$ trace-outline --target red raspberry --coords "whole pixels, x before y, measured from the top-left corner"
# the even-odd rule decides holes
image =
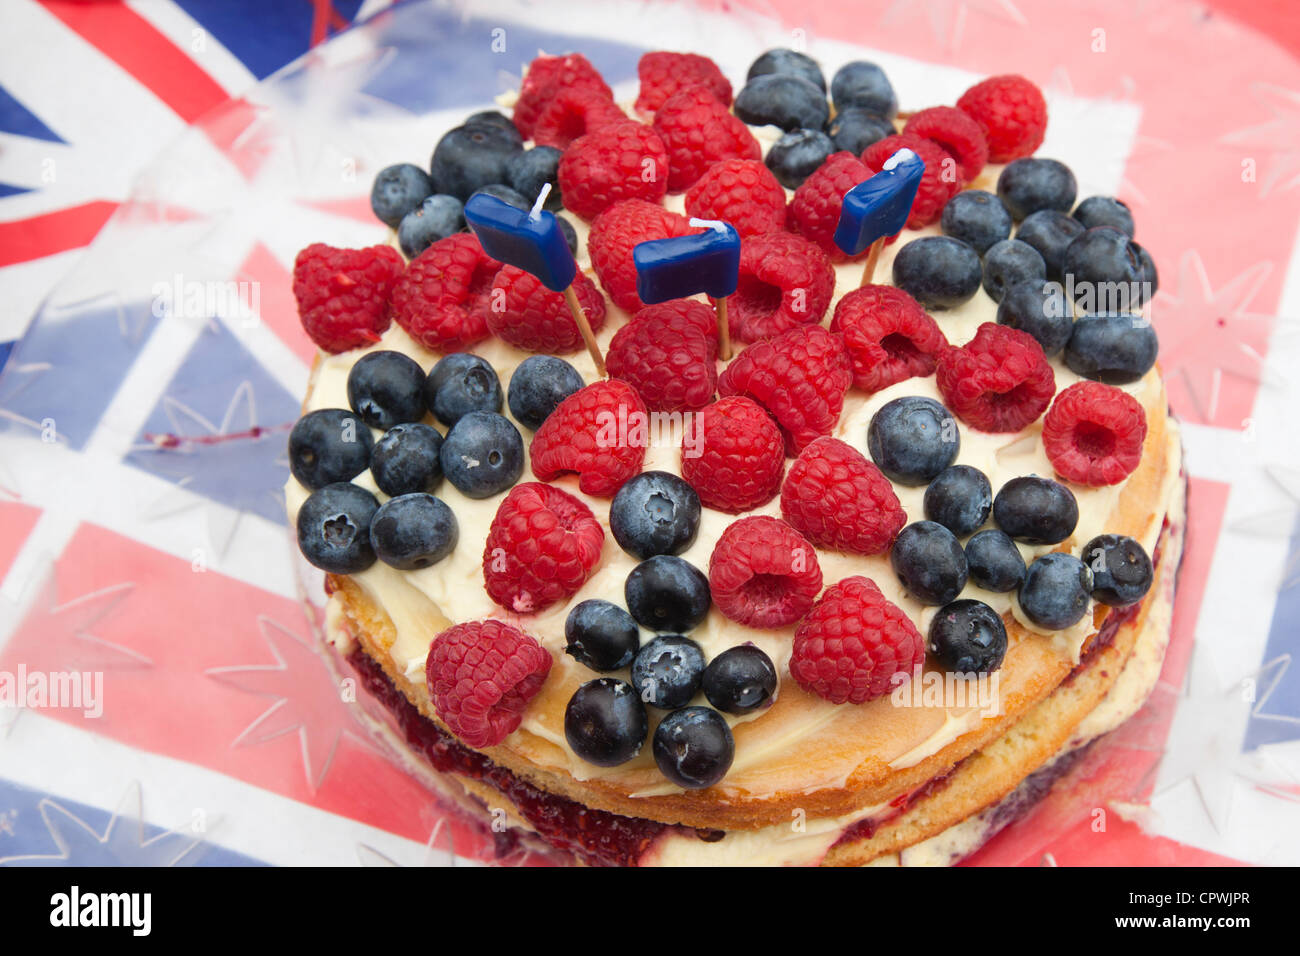
[[[814,439],[831,432],[838,420],[852,375],[849,357],[840,338],[819,325],[802,325],[747,347],[729,364],[719,379],[719,391],[723,396],[741,394],[750,396],[763,405],[781,427],[787,455],[795,456]]]
[[[692,231],[686,218],[652,203],[640,200],[627,200],[611,206],[592,223],[588,239],[588,251],[592,265],[603,288],[615,305],[633,314],[646,306],[636,294],[637,275],[633,257],[633,247],[643,241],[684,236]]]
[[[668,192],[682,192],[695,183],[712,164],[729,159],[759,160],[762,156],[759,144],[746,125],[707,89],[700,87],[691,87],[676,93],[665,101],[655,114],[653,125],[668,151]]]
[[[926,165],[907,223],[908,228],[919,229],[939,221],[944,206],[961,188],[961,171],[956,159],[934,141],[911,134],[905,133],[887,137],[867,147],[862,154],[863,163],[874,173],[881,170],[885,161],[900,149],[907,148],[916,153]]]
[[[910,675],[924,664],[925,650],[923,638],[907,615],[884,597],[875,583],[864,576],[851,576],[829,586],[795,632],[789,670],[801,688],[836,704],[847,702],[860,704],[891,692],[895,673]]]
[[[541,690],[552,664],[552,657],[534,638],[503,622],[491,619],[457,624],[439,634],[431,644],[426,663],[426,679],[434,710],[456,737],[472,748],[496,746],[518,727],[527,704]]]
[[[731,104],[732,90],[730,83],[711,59],[697,54],[656,51],[643,54],[638,62],[638,74],[640,81],[640,91],[634,107],[637,112],[645,115],[654,114],[670,96],[684,89],[699,87],[707,89],[725,106]]]
[[[376,246],[360,249],[339,249],[319,242],[302,249],[294,260],[293,287],[303,328],[314,343],[327,352],[337,353],[374,344],[390,324],[388,304],[391,293],[405,266],[402,256],[390,246]]]
[[[837,304],[830,326],[831,331],[840,333],[851,359],[855,385],[869,394],[912,377],[924,377],[934,373],[939,354],[949,345],[937,324],[906,291],[892,286],[870,284],[845,294]]]
[[[563,294],[552,291],[533,275],[511,265],[504,265],[497,274],[492,287],[492,304],[487,313],[487,324],[490,331],[505,342],[524,350],[562,354],[577,351],[584,347],[583,339]],[[573,281],[574,291],[593,331],[599,330],[604,324],[606,313],[604,298],[591,280],[579,271]]]
[[[581,136],[615,122],[626,120],[627,116],[604,90],[588,86],[575,86],[560,89],[552,100],[545,105],[535,124],[532,137],[535,144],[565,149]]]
[[[789,222],[795,231],[818,244],[834,262],[843,262],[849,259],[834,243],[833,237],[839,222],[844,194],[872,175],[872,170],[846,150],[833,154],[797,188],[789,207]]]
[[[784,465],[783,441],[779,428],[763,408],[750,398],[736,396],[722,399],[704,408],[695,419],[695,434],[688,432],[683,437],[681,476],[697,493],[703,506],[728,513],[738,513],[758,507],[770,501],[779,491]]]
[[[522,614],[538,612],[573,595],[584,584],[599,560],[605,535],[587,504],[559,488],[539,482],[526,482],[516,485],[502,501],[490,525],[483,553],[483,570],[486,591],[492,600],[507,610]]]
[[[513,112],[513,121],[524,139],[532,137],[534,125],[542,112],[561,89],[577,86],[598,90],[612,100],[612,92],[601,76],[583,55],[574,53],[563,56],[539,56],[530,63],[524,76]]]
[[[985,133],[988,146],[989,162],[1005,163],[1032,155],[1043,141],[1048,118],[1045,99],[1037,86],[1020,75],[999,75],[985,80],[968,89],[957,102],[957,108],[971,116]]]
[[[960,166],[964,180],[969,183],[978,176],[988,161],[988,146],[984,133],[979,124],[963,111],[954,107],[939,106],[922,110],[912,115],[905,124],[903,133],[916,135],[934,141],[955,158]]]
[[[728,300],[728,319],[732,337],[742,342],[755,342],[775,335],[797,326],[820,322],[834,294],[835,274],[831,261],[818,245],[798,235],[784,232],[774,232],[742,240],[737,290]]]
[[[936,369],[936,384],[948,408],[970,426],[984,432],[1017,432],[1039,418],[1055,396],[1055,375],[1038,342],[1027,333],[993,323],[983,323],[972,340],[960,348],[950,347],[940,355]]]
[[[714,311],[699,301],[679,299],[647,307],[616,332],[609,344],[605,358],[610,377],[628,382],[634,387],[650,410],[667,412],[700,409],[712,401],[716,387],[717,331]]]
[[[1058,394],[1044,420],[1043,440],[1046,453],[1056,471],[1066,479],[1090,486],[1112,485],[1121,482],[1136,469],[1141,459],[1147,427],[1144,409],[1133,397],[1116,387],[1097,382],[1085,381],[1067,387]]]
[[[734,522],[720,536],[710,557],[709,580],[712,601],[726,617],[743,625],[756,628],[777,628],[792,624],[809,611],[822,587],[822,573],[812,544],[785,522],[770,516],[749,516]]]
[[[391,315],[410,336],[429,350],[446,353],[464,350],[487,337],[489,308],[493,281],[502,264],[486,255],[472,233],[459,233],[435,242],[411,262],[393,290],[390,306]]]
[[[786,197],[784,189],[761,160],[729,159],[713,164],[685,194],[685,208],[688,215],[696,218],[728,221],[743,237],[783,230],[786,216]]]
[[[574,141],[564,153],[558,167],[557,178],[566,208],[589,221],[622,199],[639,199],[659,203],[667,192],[669,161],[663,141],[651,127],[631,120],[624,120],[606,125]]]
[[[578,472],[580,491],[598,497],[611,497],[627,479],[640,472],[647,445],[647,414],[645,406],[634,388],[625,382],[611,379],[589,385],[563,400],[535,433],[529,450],[533,474],[542,481],[550,481],[565,472]]]
[[[850,553],[868,555],[886,552],[906,520],[906,515],[889,480],[857,450],[839,439],[824,436],[809,444],[791,466],[782,487],[781,498],[782,515],[788,523],[819,547]]]

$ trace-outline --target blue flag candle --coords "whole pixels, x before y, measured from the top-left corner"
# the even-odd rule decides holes
[[[727,222],[691,218],[691,227],[705,227],[706,231],[681,237],[647,241],[635,245],[633,255],[637,278],[637,292],[643,303],[652,304],[701,293],[710,296],[717,314],[720,358],[730,359],[730,343],[726,299],[737,289],[740,251],[739,233]]]
[[[911,150],[905,148],[897,151],[883,164],[881,171],[860,183],[844,195],[840,217],[834,237],[835,244],[849,256],[856,256],[866,249],[870,249],[861,285],[871,282],[883,243],[889,237],[898,233],[905,226],[925,168],[924,162]]]

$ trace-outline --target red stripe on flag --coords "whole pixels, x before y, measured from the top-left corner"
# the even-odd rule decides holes
[[[0,267],[34,260],[89,244],[118,207],[117,203],[106,201],[97,201],[26,219],[0,223]]]

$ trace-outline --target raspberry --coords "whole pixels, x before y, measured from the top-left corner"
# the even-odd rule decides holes
[[[910,378],[928,376],[934,372],[939,354],[949,345],[937,324],[906,291],[892,286],[870,284],[845,294],[837,304],[830,326],[831,331],[840,333],[851,359],[855,386],[869,394]]]
[[[534,638],[503,622],[491,619],[457,624],[439,634],[431,644],[426,663],[426,679],[434,710],[456,737],[471,748],[495,747],[519,726],[526,704],[541,690],[552,664],[551,656]]]
[[[743,342],[756,342],[801,325],[820,322],[833,296],[835,280],[834,266],[818,245],[798,235],[784,232],[774,232],[744,239],[742,243],[736,292],[728,300],[728,317],[732,337]]]
[[[563,150],[580,137],[599,128],[628,118],[606,92],[591,86],[575,86],[560,89],[538,116],[532,135],[535,144],[549,146]]]
[[[909,675],[923,666],[925,654],[924,640],[907,615],[884,597],[874,582],[863,576],[849,576],[828,588],[796,629],[789,669],[800,687],[833,703],[863,703],[891,692],[893,675],[900,672]]]
[[[837,263],[850,259],[834,243],[833,238],[841,214],[843,194],[872,175],[872,170],[850,153],[842,151],[833,154],[798,187],[790,204],[788,216],[794,231],[815,242]]]
[[[493,281],[502,264],[486,255],[472,233],[459,233],[437,241],[412,261],[393,289],[390,305],[391,315],[410,336],[429,350],[446,353],[463,350],[488,337],[487,321]]]
[[[511,265],[505,265],[497,274],[492,286],[493,304],[487,313],[487,326],[495,336],[520,349],[557,354],[572,352],[582,349],[585,343],[563,295],[546,288],[537,277]],[[593,331],[599,330],[604,324],[606,313],[604,298],[591,280],[579,271],[572,282],[575,293]]]
[[[956,159],[934,141],[910,134],[904,133],[887,137],[867,147],[862,154],[862,161],[873,173],[881,170],[885,161],[901,148],[909,148],[925,162],[925,169],[907,223],[908,228],[919,229],[939,221],[944,206],[961,188],[961,172]]]
[[[661,138],[651,127],[631,120],[622,120],[604,126],[574,141],[564,153],[558,167],[557,178],[566,208],[587,220],[591,220],[620,200],[640,199],[658,203],[667,192],[668,155]]]
[[[885,553],[906,521],[906,515],[888,479],[856,449],[839,439],[824,436],[809,444],[790,467],[781,490],[781,511],[785,520],[817,546],[844,552],[867,555]]]
[[[709,90],[724,106],[730,105],[732,94],[731,85],[715,63],[707,57],[696,54],[657,51],[643,54],[638,62],[638,74],[640,81],[640,91],[634,107],[637,112],[646,115],[653,114],[670,97],[681,90],[699,87]]]
[[[1057,473],[1068,480],[1091,486],[1112,485],[1123,480],[1135,470],[1140,461],[1147,428],[1144,409],[1133,397],[1116,387],[1096,382],[1085,381],[1069,386],[1057,395],[1044,420],[1043,440],[1046,453]]]
[[[616,332],[609,344],[605,358],[610,377],[628,382],[637,390],[649,410],[656,411],[698,410],[712,401],[716,386],[717,333],[714,311],[699,301],[679,299],[647,307]]]
[[[300,250],[294,264],[293,287],[303,328],[314,343],[327,352],[337,353],[374,344],[390,325],[388,303],[395,284],[403,272],[404,262],[395,249],[387,246],[374,246],[362,249],[338,249],[319,242]]]
[[[516,485],[503,499],[489,527],[483,554],[483,570],[486,591],[493,601],[509,611],[523,614],[538,612],[573,595],[584,584],[599,560],[605,533],[587,505],[569,493],[541,482],[527,482]]]
[[[786,198],[784,189],[761,160],[729,159],[713,164],[685,194],[685,209],[690,217],[728,221],[743,237],[782,230],[785,224]]]
[[[748,346],[730,363],[719,379],[719,390],[722,396],[744,394],[756,399],[773,416],[782,431],[787,455],[796,455],[815,438],[830,433],[838,420],[844,397],[852,379],[849,357],[840,338],[819,325],[796,326],[772,338]]]
[[[957,102],[957,108],[970,115],[985,133],[988,146],[989,162],[1005,163],[1032,155],[1043,141],[1048,118],[1046,103],[1038,87],[1021,75],[999,75],[985,80],[968,89]]]
[[[776,628],[792,624],[809,611],[822,587],[822,574],[813,545],[786,522],[771,516],[749,516],[734,522],[720,536],[710,558],[709,583],[713,602],[726,617],[743,625],[756,628]]]
[[[518,98],[513,109],[513,121],[524,139],[532,137],[534,125],[542,112],[561,89],[577,86],[599,90],[612,100],[612,92],[601,76],[584,56],[574,53],[563,56],[539,56],[530,63],[521,84]]]
[[[922,110],[912,115],[906,122],[903,132],[926,138],[935,142],[956,159],[961,169],[964,181],[969,182],[977,177],[989,160],[988,145],[983,131],[977,122],[964,112],[954,107],[939,106]]]
[[[580,491],[598,497],[611,497],[627,479],[640,472],[646,449],[646,409],[635,389],[625,382],[611,379],[586,386],[562,401],[534,434],[530,449],[532,471],[539,480],[548,481],[565,472],[578,472]]]
[[[722,399],[704,408],[696,418],[696,434],[684,434],[680,474],[696,491],[703,505],[723,512],[738,513],[760,506],[771,500],[779,491],[784,465],[783,441],[779,428],[763,408],[750,398],[737,396]]]
[[[633,247],[643,241],[684,236],[692,231],[687,219],[652,203],[640,200],[626,200],[612,206],[596,218],[591,227],[588,240],[588,251],[592,265],[603,288],[615,305],[633,314],[646,306],[636,294],[637,275],[633,257]]]
[[[653,126],[665,145],[668,155],[668,192],[682,192],[695,183],[712,164],[729,159],[759,160],[762,156],[760,146],[746,125],[709,91],[701,87],[691,87],[676,93],[665,101],[655,114]]]
[[[1038,342],[1025,332],[992,323],[982,323],[972,340],[960,348],[949,348],[940,355],[936,369],[936,383],[947,407],[970,426],[984,432],[1017,432],[1036,420],[1045,411],[1055,395],[1054,374]]]

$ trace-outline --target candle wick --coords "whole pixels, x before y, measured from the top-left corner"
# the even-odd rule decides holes
[[[711,220],[692,217],[689,221],[689,227],[696,228],[706,227],[719,232],[725,232],[727,228],[727,224],[723,221],[719,220]]]
[[[530,221],[536,221],[540,218],[540,214],[543,206],[552,188],[552,184],[546,181],[543,185],[529,214]]]
[[[916,158],[916,154],[911,150],[907,148],[902,148],[897,151],[888,158],[882,166],[882,171],[891,171],[902,163],[911,161]]]

